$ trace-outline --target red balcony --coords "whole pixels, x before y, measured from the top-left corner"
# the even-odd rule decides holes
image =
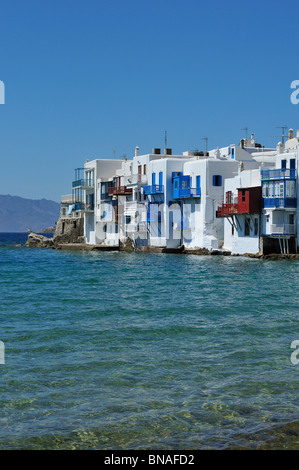
[[[125,186],[115,186],[117,187],[112,187],[108,188],[108,195],[111,196],[115,196],[113,195],[119,196],[132,195],[132,188],[128,188]]]
[[[236,203],[227,202],[219,206],[216,213],[216,217],[228,217],[233,215],[244,214],[261,213],[261,187],[252,187],[250,188],[246,188],[238,189],[238,202]],[[231,198],[229,191],[226,195],[226,199],[227,201]]]

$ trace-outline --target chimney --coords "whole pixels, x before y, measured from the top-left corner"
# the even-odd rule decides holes
[[[289,139],[293,139],[293,130],[291,127],[289,130]]]
[[[140,150],[138,146],[136,146],[135,149],[135,157],[138,157],[140,153],[139,154]]]

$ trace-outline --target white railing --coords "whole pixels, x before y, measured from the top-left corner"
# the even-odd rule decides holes
[[[61,203],[70,204],[72,204],[73,200],[73,195],[71,194],[69,195],[65,195],[61,196]]]
[[[271,225],[270,226],[270,230],[271,234],[287,235],[291,235],[295,234],[295,225],[293,224],[273,224]]]
[[[147,177],[146,175],[134,174],[133,175],[127,176],[125,176],[124,181],[125,179],[125,183],[124,183],[126,186],[139,184],[143,184],[147,183]]]

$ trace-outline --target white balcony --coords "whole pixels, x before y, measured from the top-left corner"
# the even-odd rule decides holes
[[[270,231],[271,235],[295,235],[295,225],[293,224],[273,224],[271,225],[270,226]]]

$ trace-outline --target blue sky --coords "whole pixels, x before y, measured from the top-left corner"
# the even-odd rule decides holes
[[[36,199],[45,197],[59,202],[61,194],[70,194],[75,168],[82,166],[86,158],[113,158],[113,154],[132,156],[136,144],[144,154],[156,147],[164,147],[164,130],[168,131],[168,145],[175,153],[205,147],[201,137],[209,137],[209,148],[239,142],[244,133],[241,129],[247,126],[265,146],[276,146],[279,131],[276,126],[286,125],[299,129],[299,107],[290,103],[291,81],[299,79],[298,60],[298,3],[292,0],[285,4],[280,1],[228,1],[202,2],[198,0],[121,0],[46,0],[13,0],[9,2],[0,0],[0,80],[4,81],[6,89],[6,104],[0,106],[0,153],[1,157],[0,194],[9,194]]]

